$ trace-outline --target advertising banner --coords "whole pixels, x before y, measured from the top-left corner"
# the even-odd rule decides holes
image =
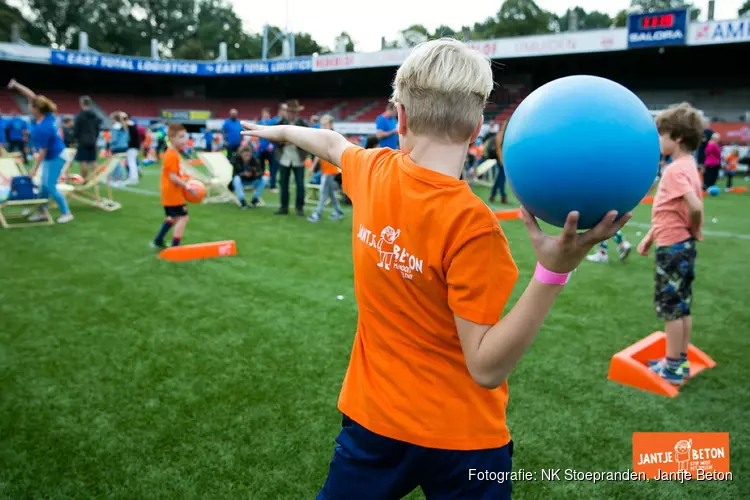
[[[720,44],[750,42],[750,18],[741,19],[722,21],[715,21],[703,23],[692,23],[689,30],[688,41],[688,45],[703,45]]]
[[[628,48],[634,48],[655,47],[681,45],[685,45],[687,36],[688,16],[687,9],[676,10],[630,15],[628,19]]]
[[[584,32],[529,36],[468,42],[469,46],[492,59],[501,59],[612,51],[624,50],[628,49],[627,32],[624,28],[610,30],[594,30]],[[379,67],[390,67],[399,66],[410,53],[410,49],[388,49],[377,52],[321,55],[314,58],[313,71],[325,71]]]
[[[161,118],[168,120],[183,121],[198,121],[211,119],[212,115],[211,111],[199,110],[161,110]]]
[[[267,61],[261,60],[217,62],[166,60],[67,51],[51,50],[50,63],[56,65],[82,67],[96,69],[167,75],[222,76],[234,76],[296,73],[312,71],[312,57],[305,57],[283,60],[273,60]]]

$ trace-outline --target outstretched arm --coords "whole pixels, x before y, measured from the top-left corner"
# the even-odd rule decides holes
[[[339,166],[343,152],[352,145],[345,137],[335,131],[323,129],[315,129],[290,125],[280,125],[268,127],[243,122],[242,124],[245,130],[242,135],[267,139],[272,142],[289,142],[319,158]]]
[[[27,87],[19,83],[13,78],[8,85],[9,90],[15,90],[24,95],[27,99],[32,100],[36,97],[35,93]]]

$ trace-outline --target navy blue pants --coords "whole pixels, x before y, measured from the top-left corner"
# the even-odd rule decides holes
[[[490,196],[494,198],[499,192],[502,198],[506,198],[506,191],[505,187],[506,181],[506,177],[503,165],[498,162],[494,167],[496,175],[495,181],[491,189]]]
[[[371,432],[344,415],[341,432],[336,440],[337,444],[326,481],[316,500],[396,500],[402,498],[418,487],[422,488],[427,500],[507,500],[511,498],[511,487],[510,474],[513,442],[500,448],[474,451],[458,451],[426,448],[387,438]],[[485,472],[504,473],[504,480],[481,480],[477,477],[488,476]]]

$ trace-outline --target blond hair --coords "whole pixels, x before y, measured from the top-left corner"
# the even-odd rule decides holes
[[[690,152],[697,150],[700,144],[703,133],[704,123],[700,113],[688,103],[685,102],[679,105],[669,108],[658,115],[656,119],[656,125],[660,134],[668,134],[672,140],[680,140],[685,149]]]
[[[330,114],[325,114],[321,117],[320,118],[320,122],[321,124],[325,121],[329,122],[331,125],[332,126],[334,122],[334,117]]]
[[[57,107],[55,103],[43,95],[39,95],[34,97],[32,101],[32,107],[36,109],[43,114],[54,113],[57,111]]]
[[[454,142],[466,142],[470,139],[481,119],[486,101],[493,88],[493,76],[489,59],[477,51],[456,40],[444,38],[423,43],[415,47],[398,70],[394,81],[392,101],[403,105],[407,119],[407,127],[414,135],[428,135],[447,138]]]

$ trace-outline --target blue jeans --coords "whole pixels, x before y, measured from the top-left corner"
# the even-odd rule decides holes
[[[244,201],[245,197],[244,190],[245,186],[253,187],[255,191],[253,199],[260,199],[267,182],[266,177],[261,177],[253,181],[243,181],[239,175],[235,175],[232,182],[234,188],[235,194],[240,201]]]
[[[319,196],[320,196],[318,205],[315,213],[320,217],[325,207],[325,203],[329,198],[332,202],[336,213],[342,214],[343,212],[339,201],[336,194],[336,180],[335,182],[336,175],[322,175],[321,180]]]
[[[491,191],[490,196],[494,198],[498,192],[502,198],[506,198],[506,192],[505,188],[506,178],[505,174],[504,167],[498,162],[494,167],[496,175],[495,181],[492,187]]]
[[[513,442],[499,448],[470,451],[462,451],[426,448],[381,436],[366,429],[348,417],[344,415],[341,432],[336,440],[337,444],[325,484],[317,496],[317,500],[381,500],[402,498],[419,486],[428,500],[510,500],[512,487],[511,476]],[[485,477],[485,471],[501,475],[501,479]]]
[[[45,160],[41,163],[42,175],[42,179],[39,194],[40,198],[52,198],[57,204],[63,214],[68,214],[70,211],[65,197],[58,191],[57,186],[58,181],[65,163],[64,159],[59,157],[52,160]]]

